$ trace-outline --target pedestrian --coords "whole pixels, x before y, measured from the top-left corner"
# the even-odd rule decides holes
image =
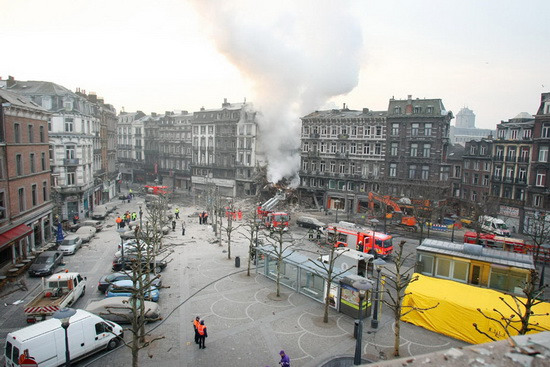
[[[239,208],[238,213],[238,220],[241,221],[242,219],[242,212]]]
[[[281,350],[279,354],[281,357],[281,359],[279,363],[282,367],[290,367],[290,359],[288,355],[283,351],[285,350]]]
[[[73,224],[77,224],[77,223],[79,219],[78,213],[77,215],[76,213],[73,217]]]
[[[207,212],[203,212],[203,224],[207,224],[208,214]]]
[[[186,235],[185,234],[185,223],[186,222],[182,221],[182,236]]]
[[[199,224],[202,224],[203,217],[203,213],[199,213],[198,217],[199,215]]]
[[[132,221],[138,220],[137,219],[137,214],[136,212],[132,212],[131,217]]]
[[[197,329],[199,336],[199,349],[205,349],[205,338],[208,337],[207,332],[207,328],[204,323],[204,320],[201,320],[199,325],[198,325]]]
[[[121,224],[122,220],[120,216],[118,216],[115,221],[117,224],[117,229],[120,228],[121,228]]]
[[[308,231],[308,237],[310,240],[313,239],[313,229],[310,228]]]
[[[176,219],[172,220],[172,230],[175,231],[176,225],[176,220],[174,220]]]
[[[180,213],[179,208],[176,208],[175,211],[175,218],[178,219],[179,219],[179,211]]]
[[[127,197],[127,202],[130,203],[131,201],[131,197],[129,194]]]
[[[134,194],[133,196],[133,192],[132,189],[129,189],[129,194],[130,198],[133,198]]]
[[[195,339],[195,343],[198,344],[199,344],[199,337],[198,328],[200,324],[200,317],[198,316],[191,322],[193,323]]]
[[[320,240],[321,238],[322,233],[320,229],[317,229],[317,240]]]

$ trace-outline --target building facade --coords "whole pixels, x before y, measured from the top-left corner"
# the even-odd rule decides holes
[[[450,126],[450,140],[451,144],[458,144],[465,146],[466,142],[473,140],[481,140],[481,139],[494,137],[495,133],[495,130],[487,129],[480,129],[475,127],[475,119],[476,117],[473,111],[465,107],[456,114],[455,126]]]
[[[144,152],[145,141],[144,122],[146,115],[140,111],[131,113],[121,112],[117,120],[117,153],[118,171],[121,175],[121,179],[130,182],[145,182],[145,174],[143,166],[145,157]]]
[[[491,182],[492,182],[491,176],[493,171],[493,141],[488,139],[483,139],[479,141],[473,140],[466,143],[463,158],[463,164],[462,187],[461,189],[457,187],[461,193],[458,197],[476,203],[487,203],[490,195]]]
[[[23,258],[50,239],[52,235],[52,215],[50,163],[48,156],[49,143],[48,126],[50,115],[47,111],[29,99],[8,91],[0,89],[0,223],[0,265],[10,262],[14,263]]]

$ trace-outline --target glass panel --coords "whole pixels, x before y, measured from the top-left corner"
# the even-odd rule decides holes
[[[448,259],[438,258],[437,261],[437,266],[436,275],[440,277],[443,277],[448,278],[450,273],[450,260]]]
[[[285,263],[283,263],[281,269],[281,275],[280,279],[281,283],[291,288],[296,290],[297,284],[297,274],[298,270],[296,266],[291,264]]]
[[[421,264],[421,273],[424,274],[429,275],[433,275],[433,257],[431,256],[420,255],[420,260],[419,260]]]
[[[507,272],[503,270],[499,269],[492,268],[491,270],[489,287],[493,289],[502,290],[506,291],[507,289],[506,284]]]
[[[460,261],[454,261],[453,278],[453,279],[464,282],[467,282],[467,276],[469,263]]]
[[[304,269],[300,269],[301,273],[300,286],[300,292],[317,300],[323,303],[324,293],[324,286],[325,282],[323,278],[311,272]]]

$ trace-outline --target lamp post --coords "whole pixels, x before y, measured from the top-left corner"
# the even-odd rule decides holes
[[[380,274],[383,267],[385,266],[386,262],[380,258],[378,258],[373,261],[373,265],[375,266],[377,273],[376,287],[375,292],[376,296],[374,304],[373,317],[371,320],[371,327],[376,329],[378,326],[379,321],[379,317],[378,313],[379,309],[380,293],[379,295],[380,281]]]
[[[143,206],[139,205],[139,211],[140,225],[140,229],[141,231],[142,223],[142,218],[143,214],[142,207]]]
[[[352,286],[359,291],[359,321],[357,327],[356,340],[356,344],[354,358],[354,365],[361,365],[362,343],[362,328],[363,324],[362,320],[363,318],[362,305],[365,299],[366,291],[372,289],[372,283],[366,279],[362,279],[357,281],[353,282]]]
[[[75,310],[71,308],[64,308],[52,314],[52,317],[61,320],[61,325],[64,330],[65,336],[65,346],[66,350],[65,355],[66,360],[65,362],[65,366],[71,366],[70,359],[68,332],[67,330],[70,324],[69,319],[76,314]]]
[[[452,225],[451,242],[454,242],[454,235],[456,220],[459,217],[455,214],[454,213],[451,217],[453,220]]]

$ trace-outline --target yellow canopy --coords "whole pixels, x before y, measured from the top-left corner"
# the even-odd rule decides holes
[[[436,308],[423,312],[414,311],[402,316],[401,320],[414,324],[435,332],[474,344],[490,342],[491,340],[474,329],[473,323],[477,324],[479,329],[496,339],[506,339],[506,334],[499,324],[484,317],[476,308],[480,308],[486,315],[500,320],[500,316],[492,309],[497,309],[507,316],[513,313],[498,297],[503,297],[510,305],[515,306],[515,301],[511,296],[494,290],[477,287],[449,280],[435,278],[414,273],[418,280],[409,284],[405,293],[412,293],[404,298],[402,306],[414,306],[420,308],[429,308],[440,302]],[[544,329],[550,330],[550,316],[531,316],[530,324],[538,323]],[[533,308],[534,314],[543,314],[550,313],[550,303],[545,302],[537,305]],[[509,331],[512,336],[517,334],[511,327]],[[402,313],[407,312],[410,308],[404,307]],[[515,323],[515,328],[520,328],[519,323]],[[517,315],[513,319],[518,320]]]

